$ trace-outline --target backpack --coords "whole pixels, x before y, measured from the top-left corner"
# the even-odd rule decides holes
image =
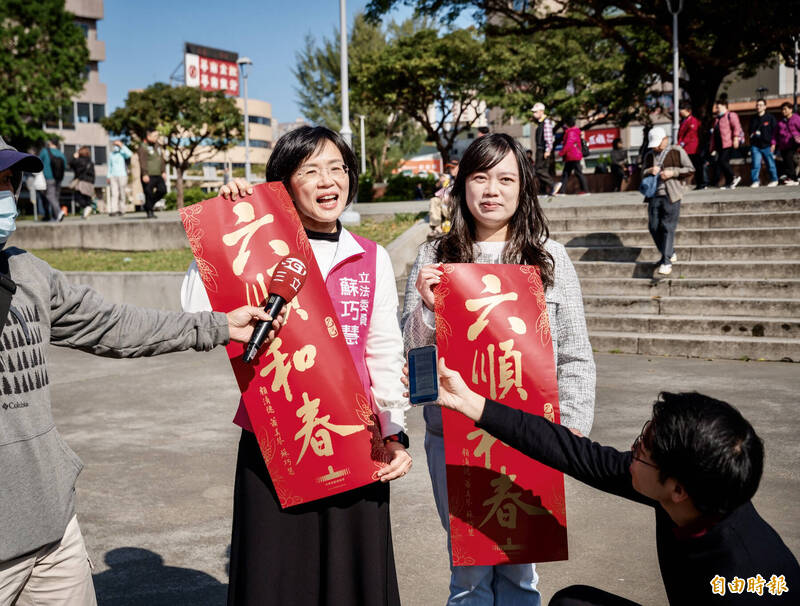
[[[63,179],[65,171],[65,164],[63,158],[55,155],[48,151],[48,153],[50,160],[51,171],[56,182],[60,183]]]
[[[0,253],[0,332],[3,331],[10,308],[11,301],[17,287],[15,283],[10,277],[9,272],[8,260],[5,250]]]

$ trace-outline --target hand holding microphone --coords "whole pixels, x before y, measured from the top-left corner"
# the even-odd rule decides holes
[[[264,308],[266,314],[273,318],[277,318],[286,303],[291,301],[297,294],[304,284],[307,274],[306,262],[298,256],[289,255],[283,258],[275,268],[268,290],[269,295]],[[242,359],[246,363],[252,362],[258,351],[265,341],[272,326],[271,322],[260,320],[256,325],[251,338],[247,345]]]

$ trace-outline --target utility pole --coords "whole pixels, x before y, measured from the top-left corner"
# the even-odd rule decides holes
[[[352,131],[350,128],[349,105],[348,64],[347,28],[346,9],[346,0],[340,0],[340,66],[342,127],[340,133],[350,147],[352,148]],[[353,203],[340,217],[342,224],[360,224],[360,214],[354,209],[355,203],[355,199]]]
[[[359,114],[360,124],[360,131],[361,153],[361,174],[366,173],[366,162],[365,139],[365,117],[363,114]]]
[[[244,109],[244,123],[245,145],[245,179],[251,183],[251,169],[249,151],[249,118],[248,109],[247,74],[246,68],[252,65],[252,61],[247,57],[242,57],[236,60],[242,74],[244,95],[243,99]]]
[[[340,133],[344,137],[348,144],[352,147],[352,131],[350,128],[349,103],[348,66],[347,22],[346,17],[346,0],[340,0],[340,69],[341,91],[341,103],[342,125]]]
[[[681,11],[683,6],[683,0],[666,0],[667,6],[669,11],[673,17],[673,115],[672,138],[672,143],[677,144],[679,125],[679,105],[680,101],[679,80],[679,59],[678,36],[678,15]],[[677,7],[673,8],[675,2],[677,2]]]

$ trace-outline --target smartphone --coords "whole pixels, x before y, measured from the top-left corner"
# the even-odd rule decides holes
[[[434,345],[410,349],[407,354],[409,373],[409,388],[410,404],[415,405],[437,402],[438,396],[437,347]]]

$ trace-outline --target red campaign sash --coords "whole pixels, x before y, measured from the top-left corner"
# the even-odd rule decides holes
[[[267,183],[254,187],[254,194],[234,203],[219,197],[182,209],[181,217],[205,287],[214,310],[226,312],[246,304],[261,305],[267,297],[271,273],[280,259],[291,252],[300,254],[306,261],[309,272],[303,289],[288,306],[286,323],[275,340],[262,350],[253,364],[242,363],[243,344],[231,343],[226,348],[257,440],[282,507],[288,507],[339,493],[376,481],[378,471],[386,465],[387,457],[376,420],[346,344],[342,330],[304,230],[292,202],[281,183]]]
[[[435,303],[438,351],[450,368],[457,370],[472,389],[487,398],[559,422],[558,391],[545,295],[538,268],[524,265],[481,264],[444,264],[441,284],[435,290]],[[443,419],[453,565],[487,565],[567,560],[566,512],[563,474],[532,460],[494,438],[460,413],[443,408]]]

